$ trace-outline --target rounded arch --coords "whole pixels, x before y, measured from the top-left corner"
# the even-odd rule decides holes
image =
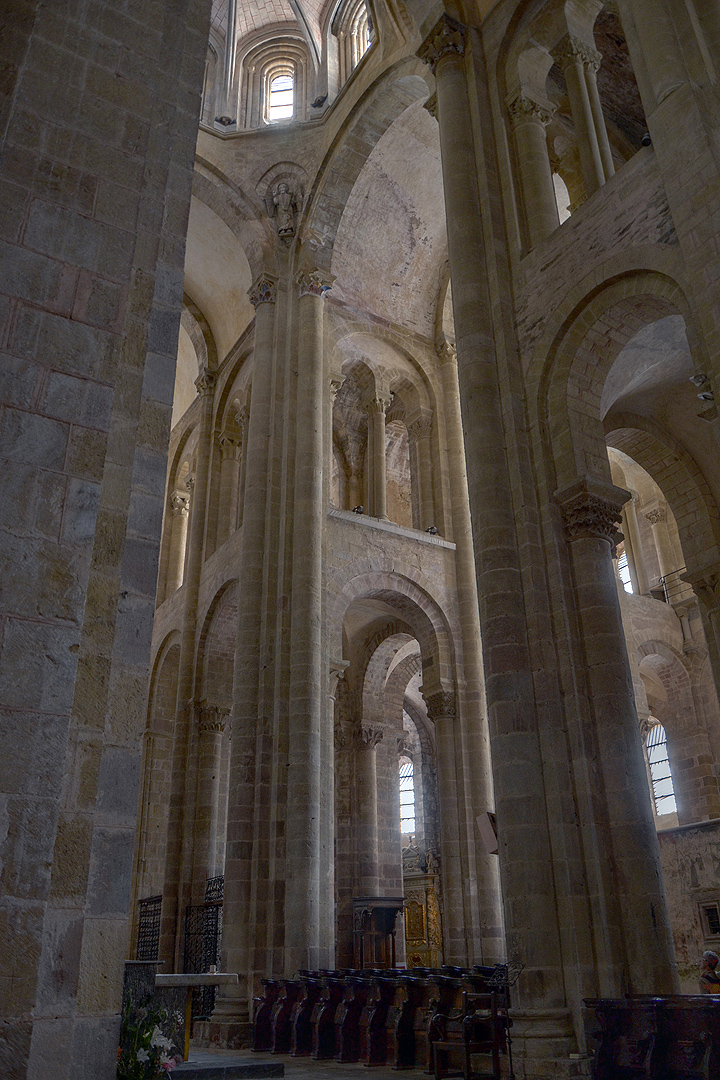
[[[692,572],[701,569],[705,564],[717,562],[720,557],[720,513],[706,480],[693,458],[673,437],[646,418],[626,413],[614,414],[606,434],[607,444],[623,452],[643,467],[661,489],[675,517],[688,570]]]
[[[428,91],[421,61],[413,57],[401,60],[376,80],[363,95],[341,127],[317,173],[298,232],[301,240],[313,241],[318,268],[330,271],[334,244],[347,197],[372,151],[382,135],[401,114],[417,100],[427,97]]]
[[[202,624],[202,628],[198,639],[196,684],[199,688],[198,697],[213,704],[229,708],[232,703],[233,673],[236,644],[239,579],[230,579],[219,588],[211,602]]]
[[[569,311],[560,313],[544,335],[536,356],[545,349],[539,381],[539,409],[548,461],[554,466],[554,486],[562,488],[571,485],[578,476],[589,475],[610,482],[610,473],[600,412],[602,389],[613,362],[624,345],[642,326],[671,314],[681,313],[687,324],[692,315],[685,294],[673,278],[653,270],[639,270],[601,281],[584,292]]]
[[[343,643],[343,623],[352,603],[373,600],[381,602],[407,625],[419,643],[423,670],[424,692],[431,693],[454,690],[454,653],[450,628],[444,612],[420,579],[420,575],[408,568],[406,573],[399,572],[396,567],[389,566],[386,571],[373,567],[356,567],[357,573],[348,579],[347,569],[328,581],[328,619],[331,638],[335,639],[331,652],[335,655],[342,655]]]

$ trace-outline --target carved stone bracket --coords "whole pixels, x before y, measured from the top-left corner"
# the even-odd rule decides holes
[[[590,70],[597,72],[602,62],[602,54],[587,43],[573,35],[567,35],[553,51],[552,55],[563,71],[570,64],[579,61]]]
[[[623,538],[616,525],[621,519],[622,506],[633,496],[626,490],[604,482],[585,477],[563,490],[555,493],[555,497],[562,510],[566,536],[570,542],[585,538],[598,538],[606,540],[613,548]]]
[[[446,339],[436,345],[436,350],[440,364],[457,363],[457,349],[455,344]]]
[[[309,295],[324,297],[331,288],[334,278],[330,275],[324,274],[317,270],[302,270],[296,276],[296,283],[298,287],[298,293],[300,298]]]
[[[417,54],[420,59],[429,65],[434,73],[439,61],[445,56],[453,54],[463,56],[465,48],[465,27],[448,16],[443,15],[421,46]]]
[[[424,697],[428,715],[433,721],[445,718],[456,718],[456,698],[454,693],[450,691],[439,691]]]
[[[198,394],[202,397],[211,395],[215,389],[216,373],[205,368],[200,373],[195,382]]]
[[[198,721],[200,734],[206,733],[215,734],[223,734],[229,717],[230,709],[216,705],[212,705],[205,702],[198,707]]]
[[[512,125],[516,127],[526,122],[536,123],[544,127],[548,124],[554,115],[555,109],[550,103],[541,103],[524,94],[520,93],[509,105],[508,109]]]
[[[248,295],[251,303],[256,310],[260,304],[267,303],[275,303],[277,298],[277,279],[268,274],[264,274],[259,276],[248,291]]]
[[[384,734],[384,729],[382,725],[372,723],[362,722],[356,730],[356,737],[362,746],[369,748],[374,748],[382,741]]]

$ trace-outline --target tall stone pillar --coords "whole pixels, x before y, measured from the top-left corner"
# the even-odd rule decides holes
[[[323,747],[332,744],[333,729],[322,730],[329,713],[324,706],[328,672],[322,656],[324,494],[323,490],[325,389],[323,345],[323,296],[331,285],[317,271],[306,271],[297,275],[297,321],[298,379],[297,386],[293,544],[287,798],[285,914],[285,971],[322,967],[329,963],[334,927],[321,924],[320,890],[329,868],[321,864],[321,787],[327,783],[332,790],[332,776],[322,775]],[[325,850],[324,863],[330,856]]]
[[[219,510],[217,544],[219,548],[237,528],[240,478],[241,439],[226,432],[220,438],[221,465],[219,491]]]
[[[368,431],[369,441],[368,463],[369,467],[368,485],[369,507],[371,515],[382,520],[388,520],[387,511],[387,477],[385,420],[390,401],[389,396],[377,392],[366,404],[369,421]]]
[[[657,555],[661,578],[664,579],[666,596],[669,603],[690,599],[691,591],[688,585],[682,581],[678,572],[684,570],[669,533],[666,507],[658,506],[644,511],[645,517],[651,527]]]
[[[190,758],[193,741],[192,723],[195,673],[197,609],[201,569],[204,557],[204,540],[213,421],[215,373],[206,368],[195,381],[200,401],[200,411],[185,565],[184,598],[181,632],[176,714],[166,861],[166,874],[163,893],[159,956],[171,970],[180,970],[180,922],[184,908],[191,898],[191,866],[186,864],[189,848],[187,832],[192,827],[188,819],[188,808],[194,801],[190,784]]]
[[[217,875],[216,859],[220,813],[220,786],[222,762],[222,742],[229,710],[204,702],[196,706],[199,734],[194,846],[193,861],[193,892],[197,896],[204,891],[206,879]]]
[[[500,845],[500,862],[509,958],[526,966],[515,992],[516,1004],[525,1011],[524,1037],[542,1036],[544,1053],[567,1052],[573,1045],[565,994],[562,956],[548,824],[545,814],[528,814],[528,806],[545,804],[543,768],[526,626],[512,490],[504,448],[506,444],[485,255],[485,241],[478,188],[474,133],[465,69],[465,29],[445,15],[418,51],[435,72],[461,405],[463,414],[487,700]]]
[[[469,853],[476,869],[465,876],[476,879],[473,892],[477,899],[477,911],[471,923],[481,928],[474,952],[478,963],[497,962],[506,956],[502,927],[502,917],[498,858],[477,841],[476,822],[479,815],[495,808],[488,722],[486,708],[477,592],[461,413],[456,349],[447,342],[438,347],[442,385],[451,496],[452,536],[456,546],[456,588],[462,637],[463,669],[465,681],[462,712],[465,718],[467,753],[467,781],[472,819],[465,833],[476,841]]]
[[[377,795],[377,745],[383,739],[384,731],[382,725],[363,721],[356,731],[357,746],[356,761],[356,777],[358,805],[358,812],[356,832],[359,867],[359,884],[362,896],[379,896],[379,878],[378,800]]]
[[[628,562],[631,572],[633,583],[639,595],[646,595],[649,590],[643,556],[634,497],[623,507],[623,531],[625,535],[626,545],[625,549],[628,557]]]
[[[533,246],[553,232],[560,224],[547,144],[546,127],[552,118],[553,108],[549,103],[541,103],[521,93],[508,107],[515,136],[525,212],[525,219],[529,244]]]
[[[596,73],[601,61],[600,54],[577,37],[568,35],[552,54],[562,69],[566,82],[587,196],[591,194],[605,183],[614,170],[603,116],[597,92]]]
[[[594,816],[601,827],[605,821],[610,845],[603,862],[596,863],[598,896],[593,912],[599,981],[603,996],[608,996],[624,985],[628,994],[678,993],[678,980],[653,814],[646,778],[645,763],[628,660],[622,647],[623,629],[612,557],[622,506],[630,496],[624,489],[586,477],[556,494],[563,516],[570,552],[593,721],[586,750],[591,767],[589,774],[598,802]]]
[[[265,530],[271,438],[271,409],[274,378],[277,278],[262,273],[248,292],[255,311],[255,324],[251,402],[248,422],[245,485],[243,505],[244,521],[241,540],[239,575],[244,584],[239,593],[238,625],[233,688],[232,747],[229,793],[223,922],[223,967],[240,975],[237,987],[223,988],[216,1001],[213,1020],[221,1024],[228,1043],[248,1037],[250,1029],[249,997],[252,992],[248,979],[251,965],[249,931],[252,891],[253,843],[255,835],[255,796],[260,656],[260,628],[263,609]]]
[[[412,495],[413,524],[415,528],[424,530],[435,525],[435,513],[432,462],[430,441],[432,432],[432,416],[422,416],[410,423],[407,430],[409,435]]]
[[[168,598],[182,585],[184,573],[190,498],[189,493],[175,490],[170,497],[169,503],[170,511],[170,531],[166,581],[164,592],[164,599]]]

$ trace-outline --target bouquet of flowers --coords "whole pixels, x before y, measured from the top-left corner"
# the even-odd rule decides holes
[[[158,1080],[168,1074],[180,1060],[172,1053],[172,1041],[162,1033],[161,1026],[167,1018],[167,1012],[148,1005],[135,1005],[130,995],[123,1005],[121,1029],[121,1039],[118,1054],[117,1080]]]

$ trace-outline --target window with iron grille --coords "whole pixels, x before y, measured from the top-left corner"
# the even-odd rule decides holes
[[[401,834],[413,834],[415,830],[415,803],[413,762],[408,758],[402,758],[400,762],[399,775],[400,816]]]
[[[138,935],[136,955],[136,959],[147,961],[158,960],[162,896],[158,895],[142,899],[138,902],[139,914]]]
[[[720,906],[717,902],[701,903],[700,908],[704,934],[705,937],[720,937]]]

